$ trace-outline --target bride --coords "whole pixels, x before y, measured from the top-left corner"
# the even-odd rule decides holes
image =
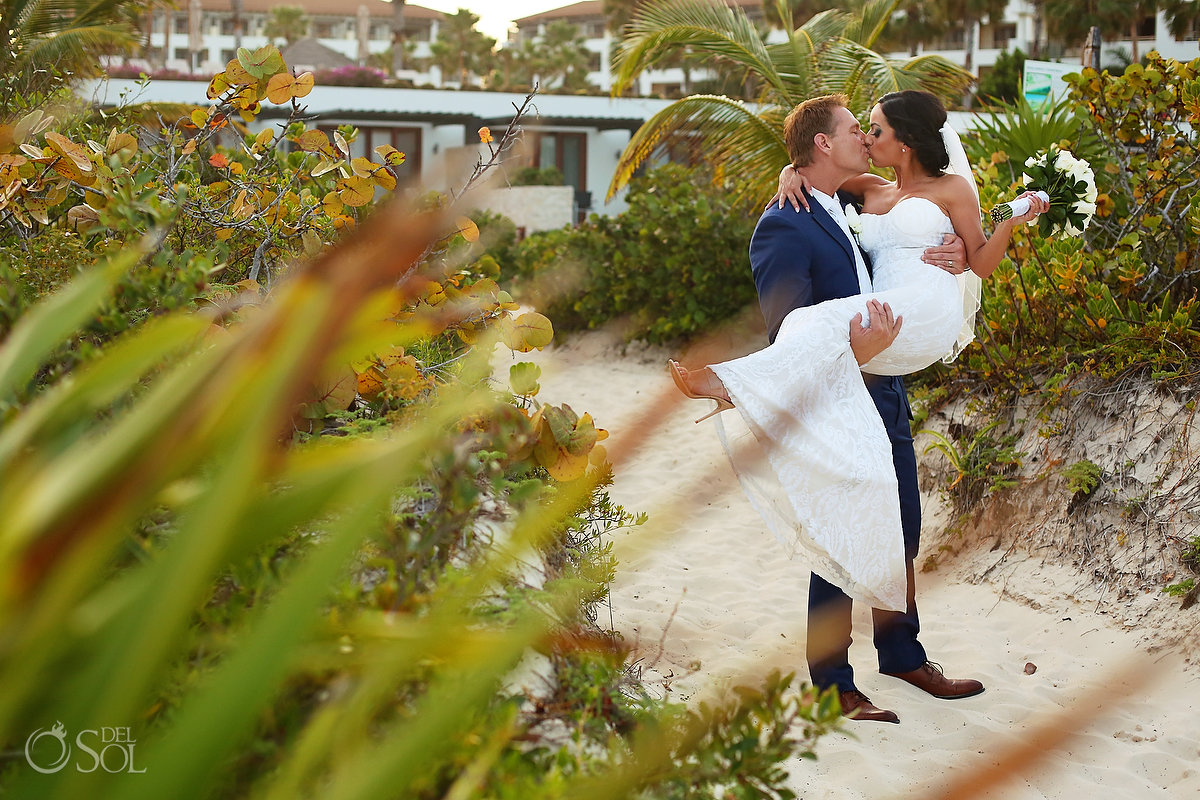
[[[876,608],[905,609],[906,575],[897,491],[887,435],[858,370],[873,375],[901,375],[921,370],[939,359],[952,360],[972,339],[981,278],[991,275],[1003,257],[1014,228],[1046,210],[1048,204],[1029,192],[1030,210],[997,225],[990,239],[981,229],[979,201],[967,158],[939,100],[928,92],[909,90],[885,95],[872,109],[864,142],[875,165],[895,169],[894,182],[866,172],[845,182],[841,188],[862,201],[862,215],[848,209],[849,225],[874,267],[868,281],[873,291],[797,308],[786,315],[772,345],[748,356],[692,371],[670,362],[672,377],[685,395],[716,400],[716,412],[736,407],[760,452],[739,455],[726,443],[748,497],[790,552],[803,551],[820,575]],[[890,346],[861,366],[853,359],[847,326],[871,301],[896,314],[897,334]],[[941,244],[947,232],[962,238],[970,268],[958,277],[921,259],[924,249]],[[802,203],[808,183],[790,166],[780,175],[780,195]]]

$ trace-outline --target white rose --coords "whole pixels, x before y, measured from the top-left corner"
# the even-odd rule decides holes
[[[862,221],[857,211],[853,205],[847,204],[844,209],[844,211],[849,229],[857,236],[862,233]]]
[[[1022,173],[1021,178],[1022,183],[1027,187],[1032,183],[1032,179],[1027,173]]]
[[[1090,203],[1096,203],[1098,196],[1098,191],[1094,183],[1089,183],[1089,184],[1085,192],[1084,199]]]
[[[1080,200],[1073,204],[1073,210],[1088,217],[1092,216],[1095,214],[1097,207],[1094,202],[1084,200]]]
[[[1036,155],[1028,157],[1024,163],[1025,166],[1030,167],[1034,166],[1038,163],[1038,159]]]
[[[1070,221],[1067,221],[1064,226],[1065,229],[1068,235],[1073,236],[1078,236],[1082,234],[1083,230],[1075,227]]]

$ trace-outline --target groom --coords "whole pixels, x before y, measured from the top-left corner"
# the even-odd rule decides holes
[[[838,197],[837,190],[845,180],[868,170],[868,141],[842,95],[815,97],[797,106],[785,120],[784,138],[794,170],[807,177],[812,188],[808,213],[785,204],[771,204],[758,221],[750,246],[750,259],[761,308],[772,342],[785,316],[795,308],[869,291],[869,266],[853,239],[843,209],[851,197]],[[905,613],[873,609],[874,640],[881,672],[899,678],[941,699],[968,697],[984,690],[979,681],[947,679],[938,666],[929,661],[918,639],[919,622],[915,600],[913,562],[919,546],[920,510],[915,454],[909,424],[910,412],[903,384],[899,378],[862,375],[889,435],[898,485],[907,570],[907,608]],[[856,687],[847,655],[851,639],[851,600],[842,590],[813,573],[810,584],[807,653],[812,683],[821,689],[837,686],[843,713],[855,719],[900,722],[895,712],[875,707]],[[857,318],[850,323],[850,344],[858,364],[864,364],[892,343],[902,324],[887,305],[872,301],[867,306],[869,327],[863,329]],[[951,243],[925,251],[926,262],[965,265],[965,247],[957,236]]]

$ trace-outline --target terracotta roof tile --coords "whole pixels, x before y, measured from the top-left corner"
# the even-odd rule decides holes
[[[366,6],[372,18],[391,18],[393,11],[392,3],[381,0],[288,0],[282,3],[277,0],[243,0],[242,7],[243,13],[269,13],[271,8],[281,5],[299,6],[310,16],[356,16],[359,6]],[[405,18],[414,20],[443,19],[444,13],[407,2],[404,13]],[[201,9],[213,12],[232,11],[232,0],[201,0]],[[190,0],[179,0],[179,13],[186,13]]]

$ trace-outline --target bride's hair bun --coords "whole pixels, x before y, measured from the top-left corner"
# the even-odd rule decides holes
[[[905,90],[886,94],[879,100],[878,104],[894,131],[896,138],[911,149],[922,167],[933,176],[941,176],[949,164],[949,159],[940,130],[947,119],[947,112],[939,99],[930,92],[919,90]]]

